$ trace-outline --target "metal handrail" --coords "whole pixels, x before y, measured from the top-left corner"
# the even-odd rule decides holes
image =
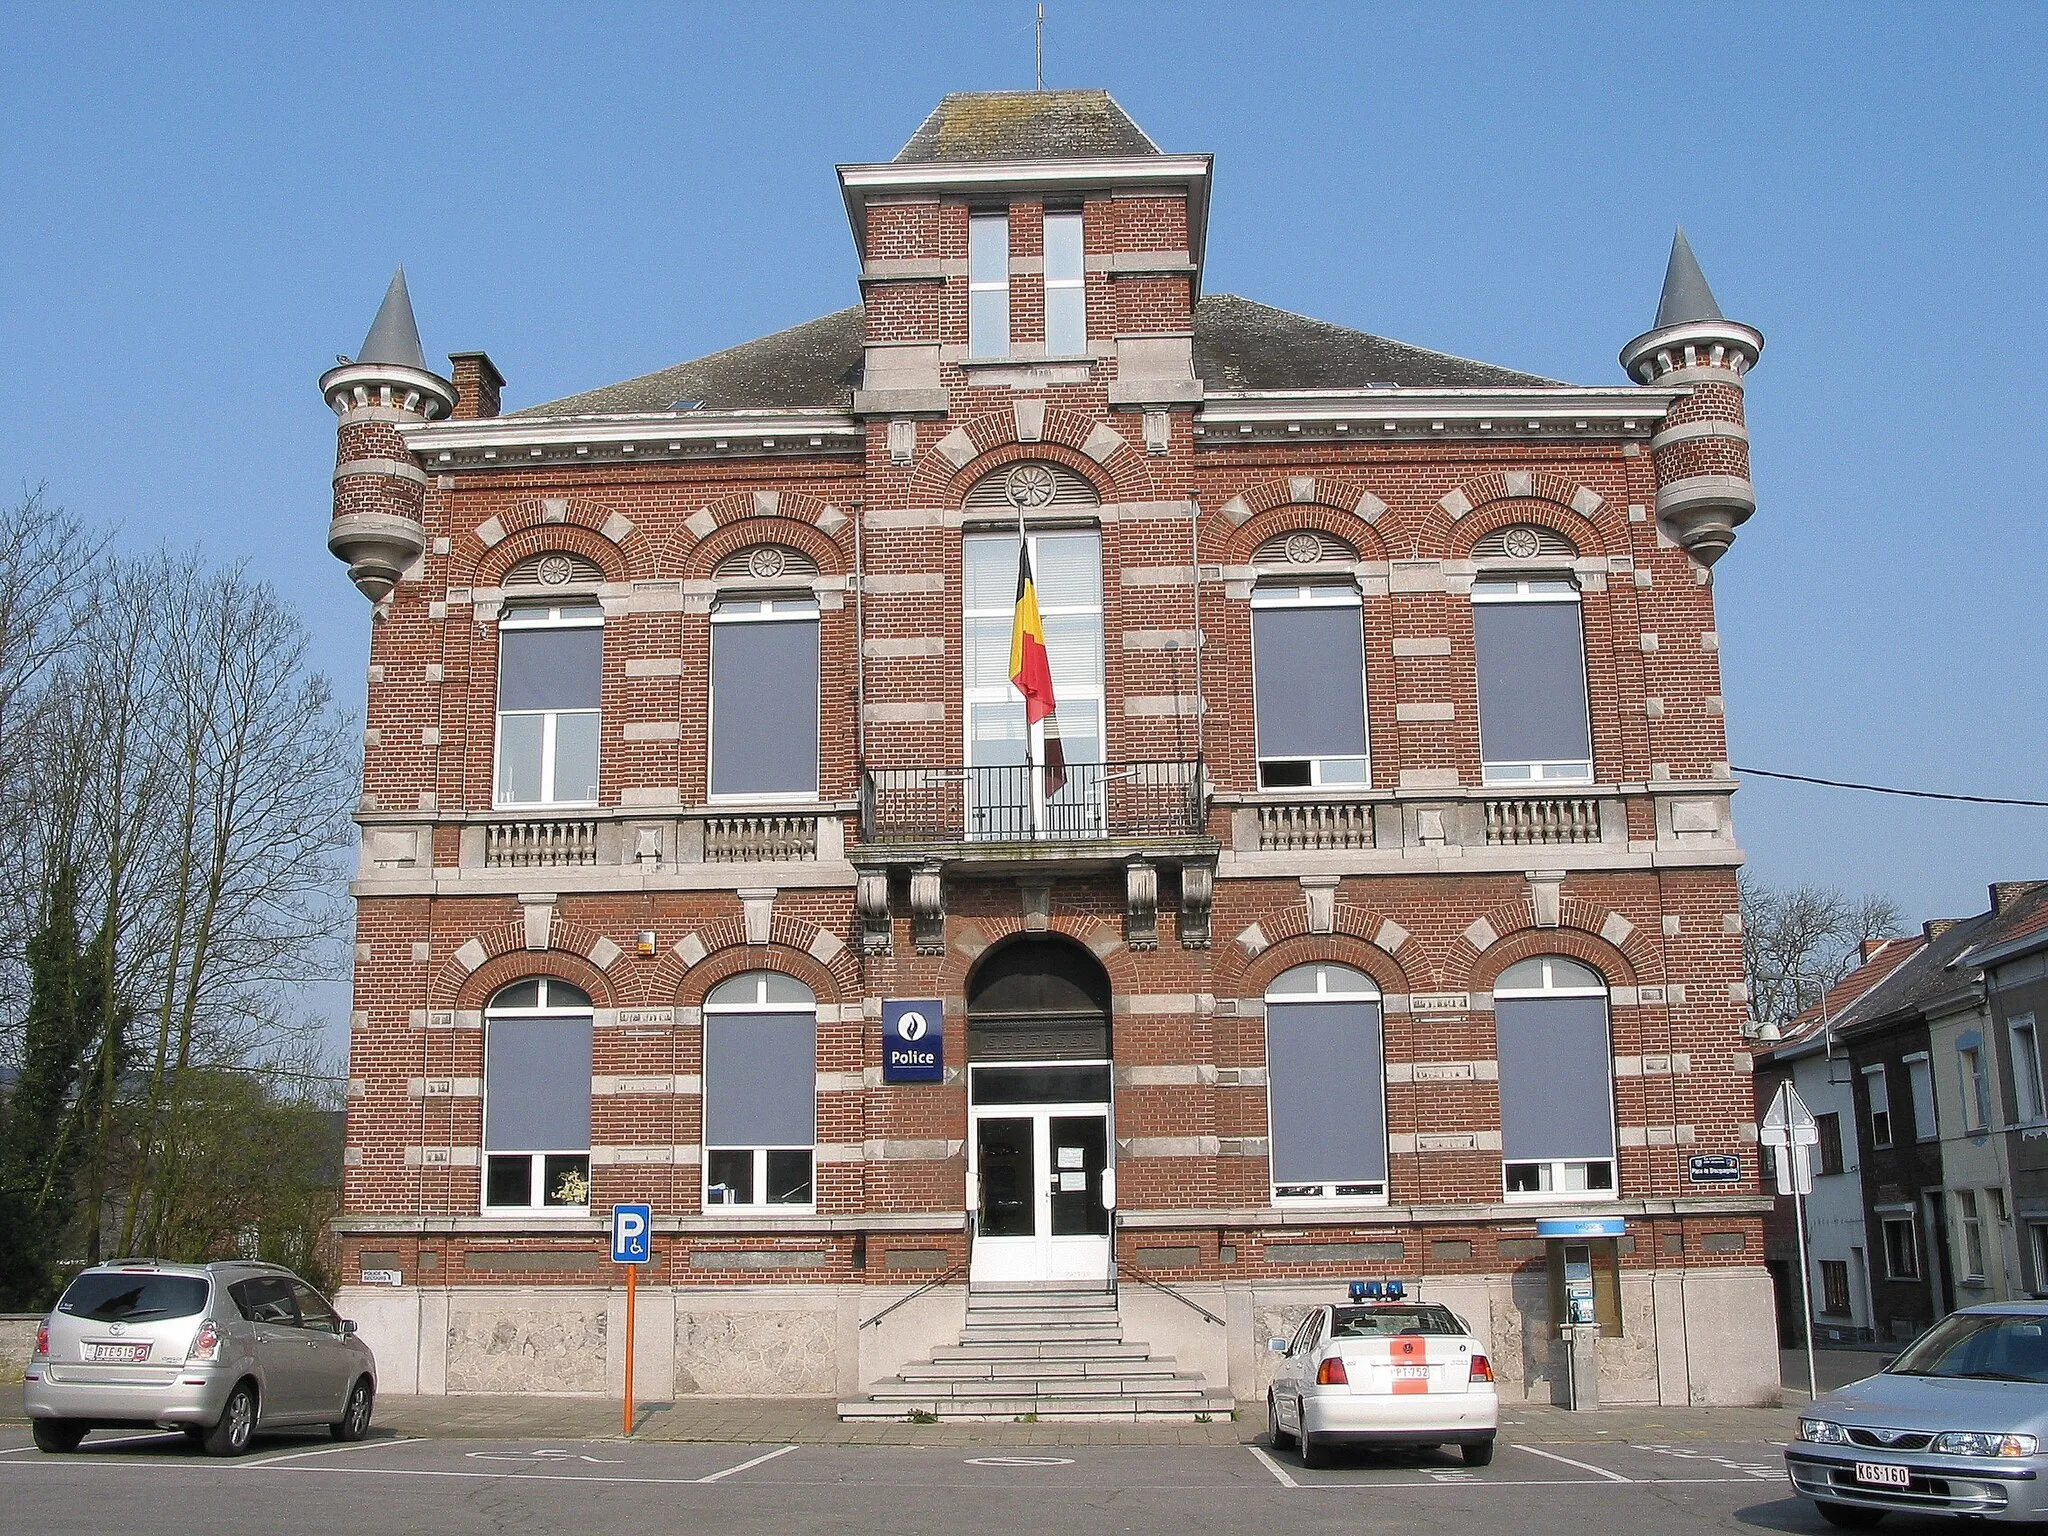
[[[930,1290],[945,1283],[954,1276],[968,1268],[968,1260],[960,1260],[936,1277],[920,1286],[859,1324],[859,1330],[878,1323],[892,1312]]]
[[[1159,1281],[1138,1271],[1135,1266],[1126,1263],[1119,1258],[1113,1267],[1119,1272],[1128,1271],[1132,1278],[1161,1291],[1193,1310],[1210,1323],[1227,1328],[1226,1322],[1167,1283]]]

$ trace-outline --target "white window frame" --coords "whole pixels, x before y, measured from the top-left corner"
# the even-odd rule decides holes
[[[595,710],[502,710],[494,707],[495,734],[492,789],[494,809],[503,810],[597,806],[599,798],[565,799],[554,796],[558,724],[564,715],[591,716],[597,720],[599,747],[598,756],[600,792],[603,781],[602,732],[602,707]],[[542,720],[540,799],[535,801],[507,800],[502,795],[502,766],[506,718],[535,716]],[[499,665],[502,670],[502,638],[505,631],[566,628],[604,628],[604,614],[594,597],[548,605],[520,603],[506,606],[499,619]],[[602,663],[600,659],[600,690],[602,685]]]
[[[1083,252],[1081,266],[1071,274],[1055,275],[1052,268],[1050,229],[1055,221],[1071,221],[1079,235],[1086,235],[1082,212],[1078,210],[1048,210],[1042,216],[1048,233],[1041,246],[1045,256],[1042,283],[1043,297],[1045,348],[1048,357],[1080,357],[1088,355],[1085,250],[1085,238],[1077,240],[1077,248]],[[1055,292],[1073,294],[1080,304],[1082,344],[1080,352],[1054,352],[1052,339]]]
[[[1886,1067],[1881,1063],[1862,1068],[1869,1110],[1871,1142],[1873,1148],[1891,1148],[1894,1144],[1895,1130],[1892,1119]],[[1881,1132],[1878,1118],[1881,1114],[1883,1118]]]
[[[2012,1055],[2017,1118],[2022,1124],[2033,1125],[2048,1119],[2048,1092],[2044,1092],[2044,1079],[2035,1016],[2032,1012],[2015,1016],[2008,1021],[2008,1038]]]
[[[1261,793],[1298,794],[1329,788],[1366,789],[1371,785],[1369,700],[1363,637],[1363,597],[1355,581],[1313,583],[1278,579],[1254,587],[1250,606],[1255,610],[1284,610],[1294,608],[1349,608],[1356,611],[1361,629],[1359,683],[1362,717],[1365,726],[1364,751],[1356,757],[1266,757],[1258,744],[1259,724],[1256,663],[1252,671],[1255,766]],[[1268,788],[1263,781],[1266,763],[1308,763],[1309,785]]]
[[[486,1216],[511,1214],[553,1221],[588,1217],[590,1210],[589,1192],[592,1180],[591,1137],[580,1149],[564,1147],[532,1152],[492,1153],[486,1144],[478,1147],[479,1211]],[[489,1078],[488,1057],[492,1022],[503,1020],[536,1019],[589,1019],[594,1024],[594,1004],[579,987],[542,975],[517,979],[499,990],[499,994],[530,979],[538,983],[536,1006],[508,1007],[488,1003],[483,1012],[486,1067],[481,1082],[482,1119],[480,1125],[480,1142],[487,1142]],[[579,1157],[584,1161],[585,1198],[581,1204],[546,1204],[544,1177],[547,1157]],[[490,1201],[490,1168],[494,1158],[530,1158],[529,1199],[525,1204],[495,1204]],[[550,987],[557,985],[571,988],[585,1002],[549,1005]]]
[[[701,1149],[700,1176],[700,1209],[708,1214],[713,1212],[762,1216],[805,1215],[816,1213],[819,1168],[815,1138],[807,1147],[785,1144],[750,1146],[704,1143]],[[799,977],[764,969],[741,973],[718,984],[721,988],[733,981],[753,979],[757,998],[752,1002],[711,1001],[708,995],[700,1013],[706,1021],[716,1016],[786,1015],[806,1011],[795,1001],[769,1002],[767,996],[770,976],[809,988]],[[767,1187],[766,1171],[769,1152],[807,1152],[811,1160],[811,1200],[806,1203],[770,1203],[764,1197]],[[714,1152],[752,1153],[753,1201],[712,1201],[711,1163]],[[813,991],[809,1008],[815,1042],[817,1031],[819,1006]],[[812,1083],[814,1128],[816,1124],[816,1084]]]
[[[1010,313],[1010,221],[1007,209],[970,212],[968,254],[969,268],[968,289],[968,361],[1004,361],[1014,355],[1013,318]],[[984,228],[997,224],[1001,225],[1002,273],[999,281],[973,277],[974,234],[977,226]],[[974,295],[999,291],[1003,296],[1003,325],[1000,350],[989,350],[985,344],[997,339],[977,334]]]
[[[1380,1006],[1381,1059],[1378,1080],[1382,1136],[1388,1135],[1386,1088],[1386,1020],[1383,993],[1362,970],[1336,962],[1306,962],[1282,972],[1275,982],[1296,972],[1313,968],[1316,972],[1316,992],[1275,993],[1269,988],[1263,996],[1269,1019],[1273,1006],[1312,1001],[1319,1003],[1372,1003]],[[1269,1138],[1269,1201],[1276,1207],[1383,1207],[1389,1204],[1390,1177],[1373,1190],[1368,1183],[1275,1184],[1270,1179],[1271,1163]],[[1365,986],[1330,988],[1332,970],[1358,978]],[[1271,1076],[1267,1080],[1267,1122],[1269,1137],[1273,1119]],[[1391,1175],[1391,1155],[1386,1158]]]
[[[1916,1218],[1910,1213],[1880,1214],[1880,1247],[1883,1253],[1886,1279],[1896,1281],[1919,1281],[1923,1278]],[[1913,1268],[1911,1272],[1902,1272],[1894,1268],[1890,1230],[1895,1224],[1906,1228]]]
[[[1619,1137],[1616,1125],[1616,1156],[1609,1159],[1556,1159],[1502,1163],[1503,1200],[1508,1203],[1539,1203],[1565,1201],[1610,1201],[1619,1199]],[[1493,998],[1525,999],[1598,997],[1603,1000],[1607,1021],[1607,1118],[1614,1127],[1616,1115],[1612,1061],[1613,1030],[1611,988],[1604,984],[1594,987],[1557,984],[1552,967],[1558,959],[1590,971],[1594,968],[1567,956],[1530,957],[1542,961],[1544,984],[1536,988],[1494,988]],[[1534,1168],[1538,1171],[1539,1189],[1518,1191],[1510,1188],[1509,1171],[1514,1168]],[[1590,1187],[1595,1169],[1606,1169],[1608,1188]]]
[[[821,606],[814,595],[785,592],[780,594],[738,593],[717,597],[710,614],[711,644],[715,651],[719,627],[774,623],[808,623],[816,628],[819,651],[819,695],[813,701],[817,735],[813,782],[809,790],[766,792],[711,792],[710,787],[716,780],[716,707],[715,664],[707,668],[705,779],[707,802],[719,804],[811,804],[819,798],[818,777],[822,772],[823,743],[822,692],[824,686]]]
[[[1986,1277],[1986,1254],[1981,1205],[1976,1190],[1960,1189],[1955,1192],[1958,1235],[1958,1248],[1963,1258],[1965,1273],[1958,1278],[1965,1282],[1982,1282]]]
[[[1977,1046],[1957,1046],[1958,1073],[1965,1131],[1972,1133],[1990,1130],[1990,1088],[1984,1049],[1981,1043]]]
[[[1520,573],[1483,572],[1474,579],[1470,597],[1473,605],[1536,604],[1569,604],[1579,611],[1582,669],[1579,681],[1587,703],[1588,758],[1584,760],[1482,761],[1482,783],[1488,786],[1586,785],[1595,782],[1592,754],[1592,719],[1590,683],[1583,669],[1588,663],[1583,614],[1583,595],[1576,577],[1568,572]],[[1482,703],[1479,724],[1483,754],[1484,732]]]
[[[1940,1140],[1939,1118],[1933,1074],[1929,1052],[1916,1052],[1901,1058],[1909,1077],[1909,1091],[1915,1118],[1915,1137],[1917,1142],[1931,1142]]]

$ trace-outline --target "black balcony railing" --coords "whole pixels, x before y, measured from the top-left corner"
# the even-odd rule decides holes
[[[1054,794],[1045,795],[1043,766],[872,768],[863,770],[860,835],[869,843],[943,842],[1028,842],[1090,839],[1199,836],[1205,829],[1203,777],[1199,760],[1068,763],[1065,784]]]

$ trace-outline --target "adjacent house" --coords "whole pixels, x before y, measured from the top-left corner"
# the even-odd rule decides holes
[[[2040,1033],[2048,1024],[2048,881],[1994,888],[1994,903],[2000,908],[1965,958],[1982,972],[1989,1011],[1988,1028],[1982,1031],[1981,1060],[1992,1062],[1986,1090],[1990,1103],[1987,1119],[1996,1126],[2010,1180],[2010,1221],[2001,1223],[2003,1240],[2011,1244],[2005,1256],[2015,1289],[2037,1296],[2048,1294],[2048,1107]]]

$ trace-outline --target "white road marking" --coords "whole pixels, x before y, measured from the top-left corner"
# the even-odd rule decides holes
[[[700,1483],[707,1484],[716,1483],[726,1478],[773,1460],[794,1451],[798,1448],[793,1444],[784,1446],[723,1470],[695,1480]]]
[[[965,1459],[963,1464],[978,1466],[1015,1467],[1047,1467],[1073,1465],[1075,1459],[1055,1456],[1005,1456],[999,1455]]]
[[[1603,1479],[1618,1483],[1631,1483],[1635,1480],[1618,1473],[1587,1463],[1540,1449],[1530,1445],[1516,1443],[1514,1448],[1539,1457],[1573,1467],[1579,1470],[1592,1473]]]
[[[324,1456],[373,1448],[388,1447],[410,1443],[423,1443],[422,1437],[401,1436],[390,1440],[366,1440],[232,1462],[227,1464],[234,1470],[253,1470],[283,1462],[316,1456]]]
[[[0,1456],[6,1456],[20,1454],[38,1449],[32,1444],[12,1448],[0,1449]]]
[[[1248,1449],[1272,1474],[1283,1487],[1293,1489],[1302,1486],[1262,1448],[1256,1445],[1248,1445]]]

